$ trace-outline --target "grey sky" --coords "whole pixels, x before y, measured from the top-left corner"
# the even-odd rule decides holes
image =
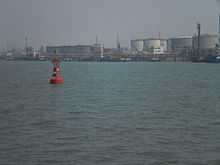
[[[35,47],[42,45],[77,44],[91,44],[95,42],[96,35],[98,35],[100,41],[104,43],[106,47],[115,47],[116,37],[117,32],[119,32],[122,45],[129,46],[129,40],[136,37],[157,37],[160,31],[162,37],[171,37],[179,35],[193,35],[195,31],[195,23],[199,21],[202,25],[202,31],[205,33],[217,33],[218,29],[217,16],[220,10],[216,0],[0,0],[0,47],[5,49],[7,42],[9,47],[23,47],[25,35],[29,36],[29,43]]]

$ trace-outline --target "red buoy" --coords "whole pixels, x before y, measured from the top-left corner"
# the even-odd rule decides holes
[[[54,57],[52,60],[53,66],[53,74],[49,81],[50,84],[63,84],[64,82],[64,80],[61,75],[60,62],[59,58],[58,57]]]

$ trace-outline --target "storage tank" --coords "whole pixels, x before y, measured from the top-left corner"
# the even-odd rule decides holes
[[[216,47],[218,44],[218,36],[216,35],[208,34],[204,34],[200,36],[200,49],[212,49],[216,48]],[[195,49],[199,48],[198,47],[198,38],[199,37],[195,36],[193,38],[193,44]]]
[[[193,43],[193,37],[191,36],[179,36],[181,37],[170,38],[168,41],[168,49],[171,50],[175,51],[185,49],[192,49]]]
[[[134,51],[143,51],[144,47],[144,41],[141,39],[137,39],[135,40],[131,40],[131,50]]]
[[[155,51],[160,54],[165,53],[163,52],[167,51],[167,40],[165,39],[149,38],[151,39],[145,39],[144,42],[144,50],[152,52],[156,52]]]
[[[150,38],[152,39],[145,39],[144,42],[144,49],[148,50],[149,49],[154,48],[155,49],[160,48],[161,44],[160,46],[160,39],[156,39]]]
[[[161,39],[160,44],[161,49],[163,49],[163,52],[168,50],[168,41],[165,39]]]

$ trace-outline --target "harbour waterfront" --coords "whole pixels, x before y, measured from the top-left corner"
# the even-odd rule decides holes
[[[32,165],[38,164],[47,165],[67,165],[71,164],[78,165],[138,165],[142,164],[157,165],[166,165],[207,164],[216,165],[220,163],[220,82],[219,65],[211,64],[181,63],[146,63],[142,62],[120,63],[106,63],[88,62],[83,63],[71,62],[62,63],[62,74],[65,80],[65,84],[58,86],[48,84],[52,65],[48,62],[0,61],[0,147],[0,164],[9,165],[13,164]]]

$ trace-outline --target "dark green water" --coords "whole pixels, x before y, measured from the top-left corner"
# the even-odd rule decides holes
[[[65,80],[65,84],[60,86],[54,86],[47,83],[52,71],[52,65],[48,62],[0,62],[0,164],[5,165],[101,165],[199,165],[220,165],[220,65],[183,63],[62,63],[62,70]]]

